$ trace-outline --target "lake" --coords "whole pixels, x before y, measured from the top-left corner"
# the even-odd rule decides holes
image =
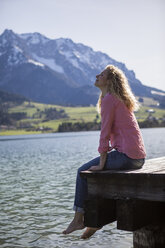
[[[116,229],[116,222],[105,226],[91,237],[89,240],[81,240],[80,236],[84,230],[74,232],[66,236],[61,233],[72,220],[74,213],[72,209],[74,198],[75,184],[77,169],[84,163],[99,155],[97,151],[100,131],[94,131],[90,132],[75,132],[33,135],[9,136],[0,136],[0,233],[0,247],[14,248],[18,247],[25,248],[29,247],[42,248],[86,248],[90,247],[101,248],[132,248],[132,235],[130,232],[122,231]],[[147,158],[155,158],[165,155],[164,149],[165,145],[165,128],[149,128],[141,130],[142,132],[147,152]]]

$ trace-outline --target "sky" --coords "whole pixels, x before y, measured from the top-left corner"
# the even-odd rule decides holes
[[[104,52],[117,61],[125,63],[127,68],[134,71],[137,77],[143,84],[160,89],[165,90],[165,13],[165,0],[0,0],[0,35],[6,29],[12,29],[15,33],[19,33],[39,32],[49,38],[55,39],[60,37],[72,39],[75,43],[82,43],[93,48],[96,51]]]

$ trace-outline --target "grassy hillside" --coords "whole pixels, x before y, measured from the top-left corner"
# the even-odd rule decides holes
[[[4,126],[6,125],[1,126],[0,135],[27,134],[46,132],[56,132],[60,124],[66,122],[73,122],[71,123],[80,122],[93,122],[94,120],[98,122],[100,121],[100,116],[98,116],[95,106],[85,107],[66,107],[55,105],[35,103],[36,102],[26,102],[25,100],[22,104],[8,108],[8,112],[9,114],[21,112],[26,113],[26,119],[17,120],[13,126]],[[165,117],[165,109],[158,109],[157,102],[149,98],[143,98],[143,102],[140,104],[142,105],[138,112],[135,113],[136,116],[139,122],[144,121],[148,117],[149,113],[145,111],[152,108],[155,113],[149,114],[157,119]],[[65,118],[51,119],[47,119],[45,113],[45,109],[53,109],[55,108],[58,112],[63,110],[66,115]]]
[[[65,107],[56,105],[44,104],[37,103],[33,102],[24,102],[23,104],[9,108],[8,113],[14,113],[23,112],[27,114],[27,118],[20,120],[16,122],[17,129],[16,130],[13,126],[8,128],[13,130],[2,130],[0,130],[0,135],[21,134],[40,133],[44,131],[42,130],[46,128],[50,128],[51,129],[47,131],[53,132],[51,131],[56,132],[60,123],[65,122],[81,122],[94,121],[95,118],[97,114],[96,109],[95,107]],[[36,114],[36,116],[46,109],[50,109],[48,108],[55,108],[58,110],[64,110],[68,117],[64,118],[45,121],[44,115],[41,117],[35,117]],[[38,129],[38,131],[26,131],[26,128],[17,128],[20,126],[28,125],[28,124],[36,129]]]

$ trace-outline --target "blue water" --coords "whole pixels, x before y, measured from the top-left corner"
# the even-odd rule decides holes
[[[83,231],[78,231],[66,236],[61,233],[65,228],[69,224],[73,217],[72,205],[73,205],[77,168],[89,160],[99,155],[97,151],[99,136],[99,131],[94,131],[90,132],[77,132],[35,135],[7,136],[0,136],[0,232],[0,247],[14,248],[17,247],[25,248],[29,247],[42,248],[64,248],[68,247],[73,248],[86,248],[90,247],[103,248],[132,248],[132,233],[116,229],[116,222],[105,226],[88,240],[81,240],[80,237]],[[156,128],[152,129],[142,129],[142,132],[147,152],[147,158],[153,158],[165,155],[164,149],[165,145],[165,128]]]

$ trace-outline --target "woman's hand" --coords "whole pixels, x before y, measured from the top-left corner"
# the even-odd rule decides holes
[[[93,166],[92,166],[88,169],[91,171],[98,171],[103,170],[106,160],[107,156],[107,152],[104,152],[100,154],[100,161],[99,165]]]
[[[95,166],[92,166],[88,169],[91,171],[95,171],[104,170],[102,169],[104,168],[99,165]]]

